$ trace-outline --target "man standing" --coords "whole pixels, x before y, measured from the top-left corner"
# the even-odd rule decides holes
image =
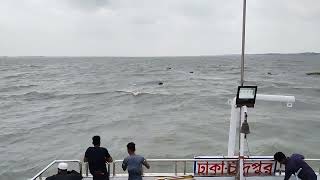
[[[144,165],[148,170],[150,167],[150,166],[144,157],[135,154],[135,144],[132,142],[131,142],[127,144],[127,151],[129,155],[129,156],[125,158],[123,162],[122,167],[124,171],[128,168],[129,178],[127,179],[132,180],[142,180],[142,165]]]
[[[317,177],[315,173],[311,167],[304,161],[304,156],[299,154],[293,154],[289,157],[287,157],[282,152],[278,152],[274,154],[274,160],[278,161],[280,164],[284,164],[285,166],[285,176],[284,180],[289,180],[292,174],[298,173],[298,177],[302,180],[317,180]]]
[[[100,147],[100,136],[96,136],[92,137],[92,143],[94,146],[95,147],[90,147],[86,150],[84,160],[84,162],[88,162],[89,164],[89,170],[93,177],[93,180],[108,180],[109,178],[109,174],[106,167],[106,162],[110,162],[109,163],[113,161],[107,149],[103,147]]]

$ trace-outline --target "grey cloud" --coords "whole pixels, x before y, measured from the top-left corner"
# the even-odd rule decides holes
[[[61,0],[64,1],[73,8],[78,8],[82,10],[96,10],[100,8],[106,7],[109,3],[109,0]]]
[[[86,55],[129,56],[178,55],[229,54],[239,53],[241,46],[241,30],[242,2],[238,0],[223,1],[219,0],[103,0],[98,1],[88,0],[60,0],[56,1],[46,0],[1,0],[0,5],[0,55]],[[318,0],[269,0],[265,1],[248,1],[247,32],[247,53],[276,52],[320,51],[320,26],[318,22],[320,18],[320,5]]]

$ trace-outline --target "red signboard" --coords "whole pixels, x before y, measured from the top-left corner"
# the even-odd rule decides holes
[[[210,158],[205,158],[205,160],[201,160],[201,158],[194,158],[197,160],[194,164],[194,174],[197,176],[234,176],[236,175],[238,171],[239,161],[238,159],[213,159],[207,160]],[[269,159],[257,159],[247,158],[249,159],[244,159],[243,164],[243,170],[244,176],[270,176],[274,174],[275,167],[275,163],[273,160]]]

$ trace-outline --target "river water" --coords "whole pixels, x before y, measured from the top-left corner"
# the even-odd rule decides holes
[[[136,142],[137,152],[148,158],[191,158],[197,155],[227,155],[227,147],[230,112],[230,107],[227,102],[235,96],[240,77],[240,57],[233,55],[228,56],[174,57],[145,57],[141,58],[115,57],[0,57],[0,179],[29,179],[54,159],[82,159],[86,148],[91,145],[91,136],[101,135],[103,146],[107,147],[114,159],[123,159],[126,155],[126,144],[131,141]],[[291,55],[270,54],[266,55],[251,55],[247,57],[245,72],[246,85],[258,85],[258,93],[292,95],[297,98],[293,108],[288,108],[282,103],[258,101],[254,110],[250,110],[248,119],[252,133],[248,136],[250,154],[259,155],[271,155],[278,150],[289,154],[295,152],[303,154],[307,157],[320,158],[319,150],[320,124],[320,76],[309,76],[305,73],[320,71],[320,54],[297,54]]]

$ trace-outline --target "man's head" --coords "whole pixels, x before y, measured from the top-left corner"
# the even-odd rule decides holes
[[[127,150],[129,154],[133,154],[135,151],[135,143],[131,142],[127,144]]]
[[[284,153],[280,152],[278,152],[274,154],[274,160],[275,160],[282,164],[286,164],[285,163],[287,159],[287,158]]]
[[[66,174],[67,172],[68,164],[63,162],[62,162],[58,164],[58,174]]]
[[[95,146],[100,146],[100,136],[93,136],[92,139],[92,144]]]

